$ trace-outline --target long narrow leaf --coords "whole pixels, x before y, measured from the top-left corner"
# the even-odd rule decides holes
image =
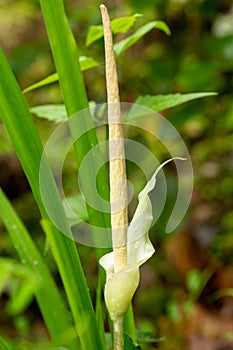
[[[82,109],[87,108],[88,103],[83,78],[79,61],[79,54],[76,43],[68,22],[65,12],[64,5],[62,0],[40,0],[41,8],[47,31],[52,52],[62,91],[68,114],[71,115]]]
[[[55,345],[60,346],[66,346],[71,349],[75,350],[78,349],[77,335],[75,333],[70,315],[46,265],[44,263],[42,257],[31,238],[27,230],[17,215],[1,189],[0,190],[0,217],[2,220],[8,231],[15,248],[23,264],[30,269],[34,279],[36,280],[36,287],[34,291],[36,298],[44,319]],[[64,338],[67,332],[68,339]]]
[[[7,344],[4,339],[0,336],[0,345],[2,348],[2,350],[10,350],[9,346]]]
[[[17,83],[1,49],[0,52],[0,69],[1,73],[0,82],[0,114],[8,131],[18,156],[23,167],[42,215],[46,219],[47,213],[41,199],[39,179],[39,171],[42,152],[42,146],[37,132],[34,126],[27,106]],[[54,228],[54,239],[57,251],[59,251],[60,257],[57,262],[65,288],[76,325],[82,320],[82,315],[86,313],[89,317],[86,320],[87,324],[86,333],[80,331],[79,336],[84,349],[97,349],[101,348],[95,317],[90,297],[77,251],[74,242]],[[44,170],[45,177],[44,182],[54,207],[54,212],[59,223],[63,230],[69,234],[70,230],[54,180],[47,166]]]
[[[124,318],[124,332],[128,334],[133,341],[135,344],[136,342],[136,332],[134,319],[133,308],[131,303],[130,306]]]
[[[102,339],[102,343],[104,344],[104,348],[106,348],[105,330],[104,323],[103,304],[102,297],[102,288],[100,275],[99,275],[97,288],[96,289],[96,297],[95,310],[96,314],[97,322]]]
[[[55,82],[59,81],[59,77],[57,73],[54,73],[43,79],[34,84],[31,85],[24,89],[23,92],[24,94],[28,92],[32,91],[38,88],[43,87]],[[96,67],[101,65],[95,60],[91,57],[81,56],[79,57],[80,67],[82,71],[83,71]]]
[[[88,102],[87,98],[81,70],[78,59],[79,54],[75,40],[67,20],[62,0],[40,0],[40,2],[51,47],[55,64],[59,77],[60,84],[68,116],[75,114],[75,113],[88,107]],[[108,184],[105,171],[103,168],[99,171],[98,166],[101,162],[100,157],[100,152],[96,151],[95,157],[90,154],[93,160],[88,163],[87,172],[87,176],[83,176],[83,191],[87,202],[89,202],[88,197],[93,198],[92,191],[90,191],[90,184],[97,184],[98,189],[104,198],[108,198]],[[75,128],[82,130],[90,130],[74,144],[79,164],[88,152],[98,143],[97,140],[94,123],[90,113],[85,112],[84,118],[80,124],[76,123]],[[87,207],[90,221],[94,226],[109,227],[110,222],[109,215],[106,215],[102,209],[98,211],[92,208]],[[93,207],[99,207],[99,198],[94,198],[96,203]]]

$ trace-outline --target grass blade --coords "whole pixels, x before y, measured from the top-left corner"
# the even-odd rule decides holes
[[[4,339],[0,336],[0,345],[2,350],[10,350],[10,349]]]
[[[39,81],[38,82],[31,85],[24,89],[23,92],[24,94],[28,92],[32,91],[38,88],[43,87],[55,82],[59,81],[59,77],[57,73],[54,73]],[[95,60],[91,57],[81,56],[79,57],[80,67],[82,71],[83,71],[96,67],[101,65]]]
[[[102,296],[102,291],[101,278],[100,273],[98,277],[98,282],[96,290],[96,299],[95,308],[97,323],[99,328],[99,332],[101,336],[102,342],[104,344],[104,348],[106,348],[105,330],[104,323],[103,305]]]
[[[40,0],[41,8],[46,27],[53,56],[65,102],[69,116],[82,109],[88,107],[88,103],[83,78],[79,61],[79,54],[75,40],[70,28],[65,12],[64,5],[62,0],[53,0],[49,1],[45,0]]]
[[[136,342],[136,332],[134,319],[133,308],[131,303],[130,306],[125,316],[124,321],[124,332],[128,334],[135,344]]]
[[[0,114],[11,138],[13,144],[25,172],[42,215],[42,217],[47,218],[47,214],[42,201],[40,193],[39,178],[39,170],[42,151],[42,146],[37,132],[32,121],[29,111],[20,89],[1,49],[0,51],[0,69],[1,73],[0,84]],[[55,236],[54,243],[59,254],[58,265],[74,319],[77,324],[80,320],[80,307],[89,315],[87,328],[89,333],[84,333],[80,331],[79,336],[84,349],[101,349],[101,343],[96,323],[95,315],[77,251],[74,242],[62,234],[54,227],[53,232]],[[70,231],[69,227],[57,189],[49,168],[46,168],[46,185],[57,216],[57,220],[68,234]]]
[[[72,115],[79,111],[88,107],[88,102],[82,74],[78,58],[79,54],[77,46],[66,16],[64,8],[63,1],[59,0],[40,0],[41,7],[51,47],[55,64],[59,78],[61,88],[68,116]],[[108,198],[109,191],[104,168],[99,171],[97,164],[101,164],[100,156],[100,152],[97,151],[95,155],[89,163],[87,169],[87,176],[83,178],[83,193],[88,203],[88,196],[94,197],[90,188],[90,184],[97,184],[97,188],[104,198]],[[75,125],[76,128],[89,131],[84,135],[74,144],[77,157],[79,164],[88,152],[98,143],[96,135],[94,123],[90,113],[85,113],[85,117],[82,120],[82,125]],[[93,226],[110,227],[110,220],[109,215],[104,214],[104,210],[96,210],[88,206],[89,219]],[[99,207],[99,198],[95,198],[96,202],[92,207]]]
[[[1,189],[0,190],[0,216],[9,234],[17,252],[23,264],[29,268],[36,279],[37,285],[34,292],[40,309],[53,341],[56,346],[66,346],[70,349],[76,350],[78,347],[77,336],[74,330],[72,319],[57,288],[47,267],[44,263],[40,253],[31,238],[27,230],[15,212],[13,208]],[[66,332],[68,336],[67,341],[65,337]]]

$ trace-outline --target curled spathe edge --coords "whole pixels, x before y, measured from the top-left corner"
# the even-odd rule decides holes
[[[160,170],[168,163],[174,160],[185,160],[185,158],[179,157],[175,157],[167,160],[158,166],[156,170],[142,191],[138,194],[138,204],[132,220],[128,228],[127,235],[127,264],[124,269],[114,273],[114,257],[113,252],[108,253],[100,258],[99,263],[106,270],[105,300],[112,321],[123,317],[128,308],[139,283],[139,267],[145,262],[154,254],[155,250],[149,238],[148,232],[153,221],[152,206],[148,193],[153,190],[156,184],[156,178]]]

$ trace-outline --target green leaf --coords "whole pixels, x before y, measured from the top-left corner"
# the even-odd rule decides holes
[[[152,21],[141,27],[133,34],[121,41],[114,45],[114,50],[117,57],[119,56],[130,47],[138,41],[149,32],[153,29],[155,28],[161,30],[168,35],[172,34],[171,33],[169,27],[162,21]]]
[[[130,306],[125,315],[124,320],[124,332],[125,332],[132,338],[133,342],[136,342],[136,332],[134,319],[133,308],[131,303]]]
[[[202,271],[200,271],[196,269],[191,270],[187,275],[186,280],[186,285],[189,291],[191,297],[193,301],[196,301],[199,297],[200,295],[213,273],[209,268],[206,268]]]
[[[22,91],[24,94],[28,92],[32,91],[38,88],[49,85],[50,84],[58,81],[59,79],[58,74],[56,73],[54,73],[36,83],[33,84],[29,86]]]
[[[66,109],[64,104],[59,104],[53,105],[55,104],[50,104],[48,105],[41,105],[30,108],[30,112],[34,114],[38,117],[44,119],[46,119],[50,121],[54,121],[57,123],[63,122],[63,121],[67,120],[68,116],[67,115]]]
[[[82,72],[92,68],[100,66],[101,64],[91,57],[84,56],[80,56],[79,59],[80,67]]]
[[[134,344],[133,340],[130,337],[127,333],[124,333],[124,349],[127,350],[141,350],[141,347],[138,345]]]
[[[4,339],[0,336],[0,349],[3,350],[10,350],[9,346],[7,344]]]
[[[67,120],[68,117],[65,106],[64,104],[48,104],[46,105],[41,105],[35,106],[30,108],[30,112],[35,115],[39,118],[46,119],[53,122],[57,123],[61,123]],[[89,104],[90,108],[95,106],[95,102],[90,100]],[[96,116],[92,115],[93,119],[94,118]]]
[[[67,19],[64,8],[63,1],[53,0],[40,0],[42,11],[44,18],[52,52],[59,78],[61,88],[68,116],[72,116],[79,111],[88,108],[88,101],[82,74],[79,63],[77,59],[79,55],[78,49]],[[87,175],[83,180],[84,195],[85,199],[93,194],[89,191],[90,183],[96,183],[98,189],[101,189],[102,198],[108,198],[109,194],[108,184],[105,169],[103,168],[99,171],[98,166],[102,161],[101,153],[97,151],[95,156],[91,155],[91,160],[88,165],[87,170]],[[76,123],[75,126],[77,133],[81,130],[89,130],[80,139],[75,142],[74,147],[79,165],[89,151],[98,144],[94,122],[90,113],[86,110],[85,116],[82,120],[82,123]],[[102,210],[96,210],[88,206],[88,213],[91,220],[91,224],[96,227],[110,227],[110,216]],[[94,200],[99,203],[98,198],[95,198]],[[100,207],[97,203],[95,207]],[[95,174],[98,174],[97,179]]]
[[[114,34],[122,33],[126,33],[134,24],[137,18],[141,17],[143,15],[141,14],[136,13],[136,14],[129,16],[118,18],[111,21],[111,27]]]
[[[186,278],[186,284],[190,294],[193,296],[194,296],[198,295],[202,287],[202,278],[201,271],[197,270],[198,269],[194,269],[190,271],[189,272]]]
[[[11,297],[11,299],[7,305],[7,312],[11,315],[16,315],[21,313],[25,311],[32,301],[34,296],[34,292],[37,287],[36,281],[32,278],[28,278],[30,279],[25,280],[25,283],[20,285],[15,291],[14,293]]]
[[[16,261],[6,258],[0,258],[0,269],[1,273],[0,278],[0,295],[6,288],[9,294],[9,300],[7,304],[7,312],[12,315],[15,315],[23,312],[27,308],[31,301],[34,295],[35,290],[38,286],[38,282],[28,267],[21,265]]]
[[[30,91],[32,91],[38,88],[43,87],[55,82],[59,81],[59,78],[58,73],[54,73],[36,83],[31,85],[23,90],[23,92],[24,94]],[[96,67],[101,65],[95,60],[92,57],[80,56],[79,59],[81,70],[83,71]]]
[[[94,42],[98,40],[103,37],[104,33],[103,30],[103,26],[101,25],[97,25],[93,26],[90,26],[87,33],[86,40],[86,45],[87,47],[93,43]]]
[[[212,302],[223,297],[233,297],[233,288],[224,288],[220,289],[211,295],[209,298]]]
[[[143,15],[139,14],[133,14],[135,15],[118,18],[111,21],[111,27],[114,34],[122,33],[126,33],[134,24],[137,18],[141,17]],[[87,33],[86,40],[86,46],[90,45],[94,42],[98,40],[103,37],[104,34],[102,25],[96,25],[94,26],[90,26]]]
[[[87,221],[88,219],[88,214],[85,200],[83,198],[81,195],[74,195],[76,196],[65,197],[67,198],[63,201],[63,205],[68,219],[70,223],[70,225],[73,225],[81,222],[82,221]]]
[[[160,338],[154,336],[153,333],[149,332],[142,331],[138,331],[137,334],[137,341],[140,343],[152,343],[164,341],[165,339],[164,337],[160,337]]]
[[[66,279],[64,282],[68,296],[72,301],[71,305],[75,320],[76,329],[82,342],[82,349],[95,349],[97,350],[102,349],[102,343],[98,329],[94,312],[90,300],[90,296],[86,294],[86,290],[85,279],[83,272],[81,271],[78,272],[76,281],[72,279],[70,274],[74,272],[71,271],[75,268],[75,262],[71,253],[70,257],[64,255],[61,251],[61,247],[57,242],[58,238],[57,231],[50,221],[44,218],[41,222],[43,229],[47,236],[55,259],[59,267],[59,270],[64,280],[64,276],[66,273]],[[70,262],[73,266],[72,270],[68,264],[68,259],[70,259]],[[74,299],[76,295],[77,302],[75,306],[74,304]],[[96,337],[94,341],[94,334],[96,334]],[[88,333],[88,339],[84,339],[84,337],[87,338]],[[79,270],[80,261],[78,268]],[[69,284],[69,287],[66,285]]]
[[[99,273],[98,279],[98,283],[96,289],[96,293],[95,310],[97,322],[103,345],[105,349],[107,348],[106,346],[105,327],[104,322],[105,324],[105,319],[103,310],[104,304],[103,306],[102,291],[102,283],[100,274]]]
[[[44,263],[42,258],[39,252],[31,238],[27,230],[15,212],[11,204],[6,197],[0,188],[0,216],[8,232],[21,261],[31,273],[36,282],[36,287],[34,291],[36,298],[44,319],[55,345],[60,346],[62,343],[75,350],[78,345],[75,332],[72,328],[72,321],[61,296],[55,284],[47,267]],[[62,339],[65,332],[69,332],[70,339],[68,340]],[[19,311],[16,300],[12,306],[14,311]],[[62,317],[57,317],[57,315],[62,315]]]
[[[43,148],[37,132],[33,123],[26,103],[19,87],[2,51],[0,49],[0,69],[1,73],[0,80],[0,114],[7,129],[19,159],[25,172],[42,215],[43,218],[48,218],[47,212],[42,202],[40,189],[39,174],[41,159]],[[75,243],[67,237],[60,233],[54,226],[53,231],[54,237],[53,244],[53,248],[56,254],[56,260],[66,292],[72,314],[77,325],[81,322],[84,326],[83,317],[85,318],[86,332],[82,329],[77,327],[82,344],[84,349],[98,349],[99,340],[99,336],[93,308],[78,254]],[[71,234],[68,222],[66,218],[61,200],[59,196],[55,182],[47,163],[45,163],[45,175],[44,184],[49,195],[50,200],[56,214],[56,218],[66,234]],[[59,9],[60,2],[54,1],[45,2],[45,6],[51,6],[51,8],[45,10],[50,14]],[[76,92],[71,94],[72,102],[69,98],[70,103],[77,103],[82,96],[80,89],[74,89]],[[59,16],[55,14],[56,19],[60,17],[63,18],[64,14],[59,12]],[[61,28],[62,32],[58,39],[60,40],[64,32]],[[77,105],[74,105],[73,111],[77,110]],[[61,334],[60,330],[54,333]],[[60,29],[61,24],[56,24]],[[86,103],[84,98],[81,103]],[[76,100],[73,102],[74,94]],[[52,322],[50,327],[54,328]]]
[[[180,308],[177,302],[176,301],[171,299],[170,301],[169,299],[166,305],[166,308],[167,314],[170,320],[174,322],[175,323],[179,323],[181,320],[181,313]]]
[[[130,120],[142,117],[150,114],[152,112],[136,108],[138,104],[146,107],[151,110],[159,112],[172,107],[177,106],[186,102],[196,99],[217,95],[217,93],[213,92],[201,93],[195,93],[183,94],[175,93],[177,94],[159,95],[154,96],[152,95],[139,96],[136,100],[134,104],[136,104],[130,110],[125,120]],[[137,112],[140,111],[140,113]]]
[[[183,306],[184,311],[187,316],[190,317],[192,316],[194,311],[195,305],[194,301],[189,298],[188,299],[184,301]]]
[[[108,333],[105,333],[105,339],[106,349],[108,350],[113,349],[113,344],[112,335],[109,331]]]

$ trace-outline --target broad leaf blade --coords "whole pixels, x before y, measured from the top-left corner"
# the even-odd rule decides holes
[[[30,108],[30,112],[37,116],[39,118],[46,119],[57,123],[61,123],[67,120],[68,117],[65,106],[64,104],[49,104],[45,105],[41,105],[35,106]],[[95,102],[90,100],[89,104],[90,108],[95,106]],[[96,118],[93,112],[92,117],[92,118]]]
[[[114,45],[114,50],[117,57],[119,56],[130,47],[133,45],[149,32],[153,29],[156,28],[161,30],[168,35],[170,35],[170,30],[168,26],[162,21],[152,21],[141,27],[133,34],[130,36]]]
[[[101,25],[98,25],[94,26],[90,26],[87,33],[86,40],[86,45],[87,47],[93,43],[94,42],[98,40],[103,37],[104,33],[103,30],[103,26]]]
[[[111,27],[114,34],[122,33],[126,33],[134,24],[137,19],[138,18],[142,16],[142,14],[140,14],[136,13],[136,14],[129,16],[118,18],[111,21]]]
[[[140,14],[133,14],[135,15],[118,18],[111,21],[111,27],[114,34],[122,33],[126,33],[134,24],[137,18],[143,16]],[[102,25],[97,25],[95,26],[90,26],[87,33],[86,40],[86,46],[90,45],[94,42],[98,40],[103,37],[104,34]]]
[[[207,97],[214,96],[217,94],[214,92],[208,92],[206,93],[196,93],[182,94],[176,93],[178,94],[158,95],[155,96],[151,95],[140,96],[135,100],[135,105],[140,105],[145,107],[156,112],[159,112],[169,108],[174,107],[189,101],[197,99]],[[131,108],[126,119],[130,120],[142,117],[148,115],[150,111],[139,109],[136,106]]]
[[[67,120],[68,116],[67,115],[66,109],[64,104],[55,104],[57,105],[52,104],[50,105],[41,105],[30,108],[30,112],[34,114],[38,117],[44,119],[46,119],[50,121],[54,121],[57,123],[63,122],[63,121]]]

